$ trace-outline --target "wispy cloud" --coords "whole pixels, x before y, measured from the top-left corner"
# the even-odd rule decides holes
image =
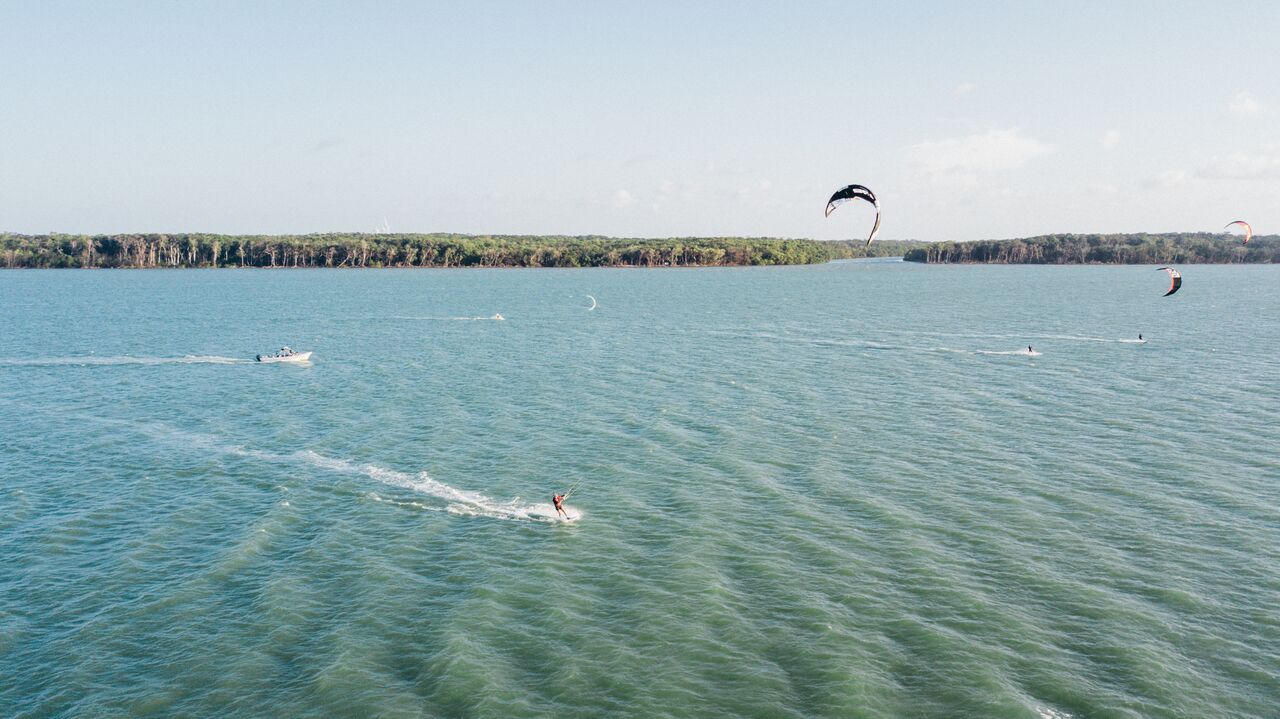
[[[313,152],[319,152],[341,145],[344,141],[343,137],[333,136],[322,138],[311,146],[310,151]]]
[[[1167,170],[1149,178],[1144,183],[1147,187],[1162,189],[1194,183],[1221,181],[1280,181],[1280,144],[1269,144],[1252,151],[1216,155],[1191,167]]]
[[[977,88],[976,84],[969,82],[963,82],[956,86],[953,91],[953,95],[960,96],[968,94],[972,92]]]
[[[1118,146],[1121,141],[1121,134],[1118,130],[1110,129],[1105,132],[1100,140],[1100,145],[1105,149],[1112,149]]]
[[[635,197],[628,190],[620,189],[614,193],[612,200],[612,206],[618,209],[623,209],[632,206],[636,201]]]
[[[641,152],[630,156],[623,161],[623,166],[628,167],[637,167],[648,164],[657,159],[657,154],[652,152]]]
[[[1251,153],[1238,152],[1225,155],[1216,155],[1198,169],[1197,174],[1207,179],[1256,180],[1269,180],[1280,179],[1280,146],[1270,145]]]
[[[1229,111],[1234,115],[1241,117],[1247,117],[1257,115],[1261,110],[1261,105],[1253,95],[1246,91],[1240,91],[1229,105]]]
[[[771,181],[767,179],[762,179],[754,183],[741,185],[737,191],[738,198],[743,201],[751,199],[758,200],[761,196],[766,195],[771,191],[773,186]]]
[[[971,177],[981,174],[1017,169],[1033,159],[1054,152],[1053,145],[1025,136],[1017,129],[991,130],[984,133],[949,139],[922,142],[908,148],[910,158],[926,173],[934,177],[951,176]]]
[[[1147,179],[1144,184],[1150,187],[1160,189],[1166,189],[1186,184],[1192,177],[1192,173],[1185,169],[1174,169],[1167,170]]]

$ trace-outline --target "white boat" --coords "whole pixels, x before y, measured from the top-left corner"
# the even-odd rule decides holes
[[[266,363],[287,362],[292,362],[296,363],[309,361],[312,351],[300,352],[291,349],[287,347],[284,347],[276,353],[271,355],[258,355],[254,358],[258,362]]]

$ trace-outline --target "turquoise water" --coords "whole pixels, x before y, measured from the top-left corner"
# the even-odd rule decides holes
[[[1166,299],[1167,276],[1149,267],[982,267],[847,261],[817,267],[684,270],[182,271],[4,271],[0,285],[0,716],[668,717],[1275,717],[1280,685],[1280,267],[1185,266],[1183,291]],[[309,365],[261,365],[246,360],[285,344],[316,353]],[[572,523],[555,522],[548,495],[576,484]]]

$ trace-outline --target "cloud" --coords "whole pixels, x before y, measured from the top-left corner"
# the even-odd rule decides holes
[[[927,173],[935,177],[952,176],[972,177],[981,174],[1016,169],[1033,159],[1053,152],[1054,146],[1023,135],[1016,129],[1004,130],[991,130],[985,133],[935,141],[922,142],[909,147],[909,157]]]
[[[648,164],[657,159],[657,154],[650,152],[643,152],[634,154],[623,161],[623,166],[628,167],[636,167]]]
[[[1259,114],[1261,106],[1251,93],[1244,91],[1240,91],[1229,105],[1229,111],[1234,115],[1241,117],[1247,117]]]
[[[1148,179],[1145,183],[1148,187],[1165,189],[1185,184],[1191,179],[1192,173],[1184,169],[1176,169],[1172,170],[1168,170]]]
[[[968,94],[972,92],[977,88],[976,84],[969,82],[963,82],[955,87],[953,91],[953,95],[960,96]]]
[[[1101,146],[1105,149],[1112,149],[1119,145],[1121,139],[1121,135],[1119,131],[1114,129],[1110,129],[1105,132],[1100,141]]]
[[[1195,182],[1202,183],[1208,181],[1280,181],[1280,144],[1268,144],[1254,151],[1215,155],[1190,169],[1185,168],[1168,170],[1147,179],[1144,184],[1148,187],[1164,189]]]
[[[314,153],[323,151],[339,145],[343,144],[344,140],[342,137],[332,136],[323,138],[311,146],[310,151]]]
[[[767,179],[762,179],[754,183],[741,185],[737,191],[737,196],[739,200],[757,199],[768,194],[772,189],[773,186],[771,181]]]
[[[629,207],[637,202],[634,197],[628,190],[620,189],[614,193],[612,200],[613,207],[620,209]]]
[[[1207,179],[1252,180],[1267,180],[1280,179],[1280,146],[1270,145],[1252,153],[1237,152],[1232,154],[1215,156],[1198,169],[1197,174]]]

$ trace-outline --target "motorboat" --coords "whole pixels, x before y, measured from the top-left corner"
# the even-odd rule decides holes
[[[259,354],[254,358],[258,362],[266,363],[287,362],[292,362],[296,363],[309,361],[312,351],[299,352],[288,347],[283,347],[274,354],[266,355]]]

